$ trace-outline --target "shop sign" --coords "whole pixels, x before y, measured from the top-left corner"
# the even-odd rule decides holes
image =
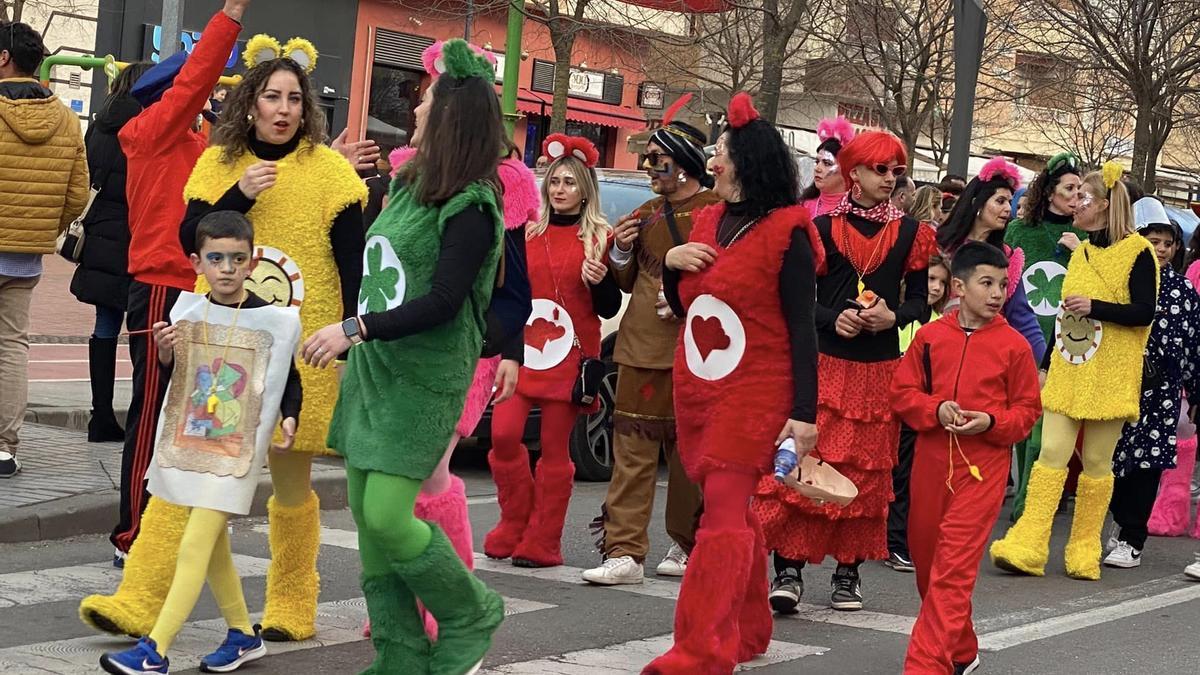
[[[144,57],[156,64],[160,61],[160,51],[162,47],[162,27],[159,25],[145,24],[146,33],[143,51]],[[201,38],[201,31],[191,31],[183,30],[180,36],[180,50],[190,55]],[[242,46],[246,43],[242,41],[234,44],[225,66],[226,71],[234,68],[238,65]]]
[[[603,100],[605,77],[603,73],[583,70],[572,68],[569,79],[569,95],[599,100]]]
[[[660,110],[664,107],[665,91],[663,87],[659,85],[651,83],[642,83],[639,87],[639,96],[638,105],[642,108],[649,109]]]

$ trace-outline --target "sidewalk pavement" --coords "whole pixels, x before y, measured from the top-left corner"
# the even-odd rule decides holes
[[[109,532],[116,522],[119,505],[118,485],[120,480],[121,443],[87,443],[85,432],[66,428],[27,423],[22,428],[18,457],[23,469],[16,477],[0,480],[0,543],[57,539],[77,535]],[[344,467],[340,458],[330,456],[315,458],[312,474],[313,487],[320,498],[322,509],[342,509],[347,505]],[[270,474],[265,471],[259,485],[251,515],[266,515],[266,499],[271,495]]]

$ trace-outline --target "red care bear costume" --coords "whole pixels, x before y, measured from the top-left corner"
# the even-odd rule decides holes
[[[918,434],[911,477],[911,502],[908,526],[909,545],[923,602],[912,632],[904,672],[908,674],[944,674],[952,671],[954,664],[971,663],[978,654],[978,644],[971,618],[971,601],[980,562],[1004,499],[1012,445],[1026,437],[1041,414],[1040,391],[1037,370],[1028,341],[999,315],[969,334],[961,327],[957,310],[920,329],[892,378],[891,407]],[[939,423],[937,409],[945,401],[956,401],[962,409],[988,413],[993,421],[989,430],[973,436],[951,435]],[[981,475],[973,478],[972,468]]]

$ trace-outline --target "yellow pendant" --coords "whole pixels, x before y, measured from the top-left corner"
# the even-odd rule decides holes
[[[857,284],[858,295],[861,296],[864,292],[866,288],[865,284],[860,277]]]
[[[215,393],[209,396],[207,400],[207,412],[210,414],[214,414],[217,407],[219,403],[219,400]]]

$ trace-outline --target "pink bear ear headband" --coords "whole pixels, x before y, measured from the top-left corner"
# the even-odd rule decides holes
[[[978,177],[981,182],[988,182],[998,178],[1005,181],[1014,192],[1021,187],[1021,179],[1019,170],[1017,166],[1003,157],[997,156],[985,163],[979,172]]]
[[[422,52],[422,63],[427,73],[435,78],[439,77],[447,71],[443,53],[444,41],[436,41]],[[489,61],[495,67],[498,63],[495,54],[476,45],[470,44],[472,50]]]
[[[821,142],[831,139],[835,139],[843,146],[849,143],[854,138],[855,134],[854,128],[848,120],[843,116],[840,115],[834,118],[829,118],[821,120],[817,127],[816,133]]]
[[[599,154],[595,146],[585,138],[560,134],[552,134],[545,139],[542,147],[543,155],[553,162],[567,155],[573,156],[589,168],[594,168],[598,162]]]

